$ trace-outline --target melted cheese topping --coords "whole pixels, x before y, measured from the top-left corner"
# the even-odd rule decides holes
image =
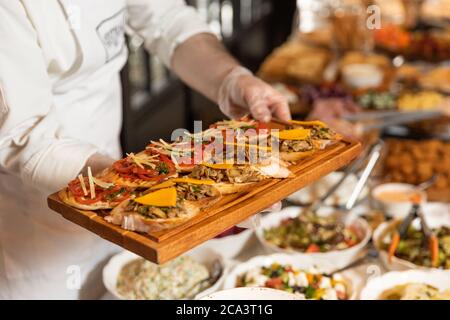
[[[239,147],[252,148],[254,148],[258,150],[271,151],[272,149],[272,147],[260,146],[256,144],[237,143],[234,142],[232,143],[224,142],[224,145],[231,145]]]
[[[151,187],[150,186],[150,190],[156,190],[160,189],[167,188],[175,186],[175,182],[173,181],[174,179],[170,180],[168,180],[164,182],[158,184]]]
[[[170,187],[168,188],[163,188],[134,199],[134,201],[140,204],[149,206],[164,207],[176,207],[177,193],[175,187]]]
[[[288,130],[283,130],[276,133],[273,135],[275,136],[282,140],[304,140],[310,137],[311,133],[311,129],[292,129]]]
[[[177,178],[169,180],[172,181],[176,183],[186,183],[200,185],[213,185],[215,182],[212,180],[202,180],[190,178],[185,177],[187,178]]]
[[[312,121],[303,121],[291,120],[290,123],[292,123],[294,125],[308,126],[312,126],[327,127],[327,126],[324,122],[316,120]]]
[[[231,163],[214,164],[206,163],[202,163],[202,165],[203,165],[210,168],[215,169],[223,169],[223,170],[227,169],[231,169],[233,166],[233,164]]]

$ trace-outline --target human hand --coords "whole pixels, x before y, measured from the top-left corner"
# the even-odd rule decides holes
[[[357,113],[361,111],[359,106],[352,101],[347,99],[335,98],[330,98],[326,99],[321,99],[317,100],[314,104],[313,109],[308,118],[325,121],[327,120],[339,118],[348,114]]]
[[[290,120],[291,116],[288,103],[285,97],[271,86],[255,76],[248,70],[242,67],[235,67],[225,78],[220,88],[218,101],[221,111],[228,116],[232,118],[240,118],[249,113],[256,119],[266,123],[270,121],[273,116],[286,121]]]
[[[91,156],[90,156],[86,162],[84,167],[81,172],[82,174],[87,175],[87,171],[89,166],[91,169],[92,174],[95,175],[99,173],[105,169],[106,168],[110,167],[115,161],[115,160],[108,156],[104,155],[100,153],[96,153]]]
[[[260,214],[257,214],[245,220],[237,225],[237,227],[250,229],[258,227],[260,223]],[[274,204],[268,208],[262,211],[261,213],[266,212],[271,212],[280,211],[282,207],[282,205],[281,201]]]

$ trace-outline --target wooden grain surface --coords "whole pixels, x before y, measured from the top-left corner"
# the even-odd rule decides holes
[[[213,206],[203,211],[187,222],[171,229],[153,233],[148,235],[126,230],[105,221],[100,213],[78,210],[63,203],[56,193],[48,197],[48,204],[51,209],[59,213],[65,218],[87,229],[103,238],[156,263],[163,263],[172,259],[208,240],[286,197],[296,191],[314,182],[324,176],[346,165],[359,154],[361,147],[360,143],[349,141],[341,141],[335,145],[310,157],[290,167],[295,176],[284,180],[274,179],[260,182],[245,193],[230,195],[226,196]]]

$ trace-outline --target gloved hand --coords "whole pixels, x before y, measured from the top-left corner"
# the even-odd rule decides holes
[[[93,175],[95,175],[99,173],[105,169],[106,168],[111,166],[115,161],[114,159],[106,155],[100,153],[96,153],[89,157],[85,164],[85,165],[81,171],[82,175],[87,175],[87,168],[90,167]]]
[[[218,101],[220,109],[223,113],[231,118],[239,118],[249,113],[257,120],[265,122],[270,122],[272,115],[286,121],[291,119],[291,116],[288,103],[284,96],[268,84],[254,76],[248,69],[239,66],[232,69],[232,71],[225,77],[219,90]]]
[[[249,229],[258,227],[260,223],[260,214],[257,214],[245,220],[237,225],[237,226],[241,228],[245,228]],[[269,212],[280,211],[282,207],[282,203],[281,202],[278,202],[261,212]]]
[[[337,98],[330,98],[326,99],[320,99],[315,102],[312,110],[308,118],[316,120],[320,120],[325,121],[332,119],[340,118],[345,115],[357,113],[361,112],[360,108],[357,104],[350,100],[346,100]]]

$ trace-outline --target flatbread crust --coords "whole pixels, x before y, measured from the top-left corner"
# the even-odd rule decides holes
[[[222,195],[232,194],[237,193],[246,192],[251,189],[251,188],[256,182],[250,182],[246,183],[218,183],[214,184],[214,187],[218,189]]]
[[[315,150],[310,150],[312,151],[296,152],[280,152],[280,158],[285,161],[292,162],[296,162],[300,160],[304,159],[312,155],[317,151]]]
[[[337,143],[343,139],[343,136],[340,134],[336,134],[331,140],[323,139],[313,139],[313,146],[318,149],[321,150],[323,150]]]
[[[188,166],[179,166],[177,169],[178,172],[183,173],[191,173],[193,170],[195,166],[196,165],[190,165]]]
[[[209,197],[196,201],[183,200],[183,206],[185,214],[180,217],[163,219],[150,219],[133,212],[127,212],[123,209],[129,204],[130,199],[124,201],[111,211],[110,215],[106,216],[105,220],[116,225],[120,225],[123,229],[147,233],[151,233],[175,227],[184,223],[198,214],[203,209],[211,206],[219,200],[221,196],[220,192],[216,189],[215,196]]]
[[[114,207],[113,203],[109,202],[100,201],[92,204],[82,204],[78,202],[77,202],[75,198],[67,188],[64,189],[58,192],[58,195],[61,200],[66,204],[77,209],[91,211],[89,210],[111,209]]]
[[[121,177],[118,173],[116,173],[114,169],[106,168],[99,176],[100,179],[114,183],[120,186],[124,186],[134,188],[148,188],[161,182],[162,181],[148,181],[140,179],[125,179]],[[167,177],[166,179],[178,177],[178,173],[174,173],[174,174]]]

